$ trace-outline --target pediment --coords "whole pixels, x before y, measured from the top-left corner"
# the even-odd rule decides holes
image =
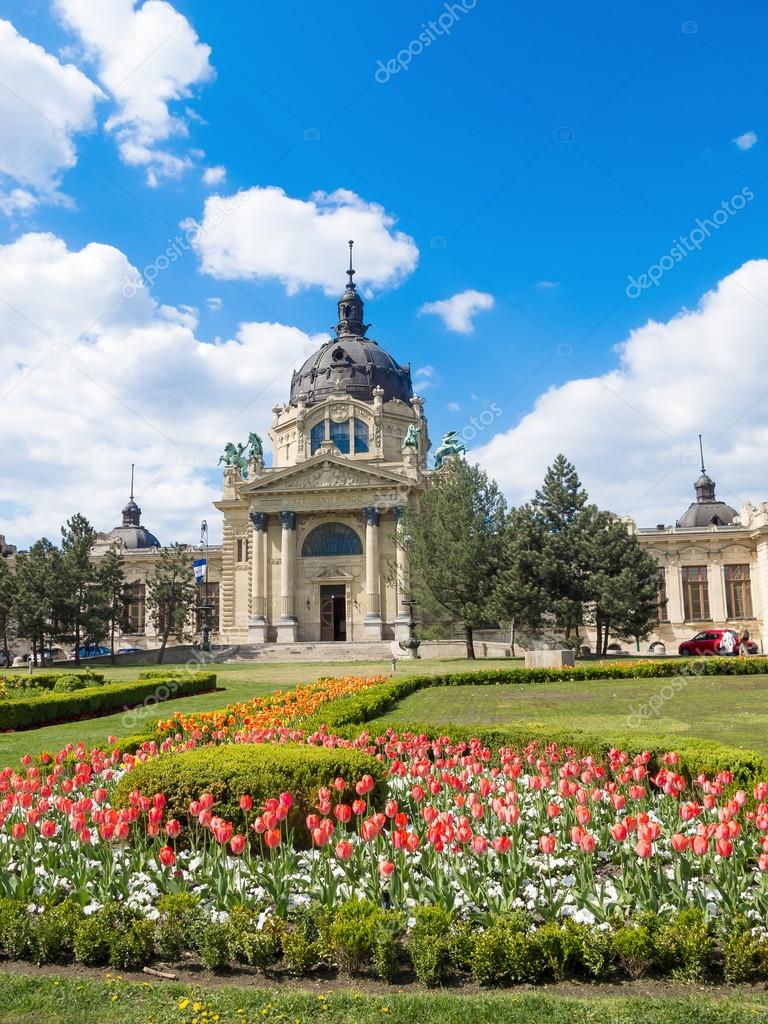
[[[310,578],[315,581],[326,580],[341,580],[339,581],[352,580],[355,578],[353,574],[343,569],[332,567],[326,567]]]
[[[401,487],[407,487],[410,481],[394,472],[351,463],[340,457],[324,456],[298,465],[270,473],[249,483],[242,488],[241,495],[246,496],[268,493],[291,493],[299,491],[321,491],[329,489],[369,489],[373,487],[391,488],[395,485]]]

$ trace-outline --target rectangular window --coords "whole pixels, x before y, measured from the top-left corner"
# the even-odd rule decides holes
[[[698,621],[710,619],[709,597],[706,566],[686,566],[681,569],[681,573],[683,588],[684,614],[686,621]]]
[[[724,565],[724,571],[727,615],[728,619],[752,618],[753,614],[750,581],[750,570],[748,564]]]
[[[130,634],[141,635],[145,634],[145,585],[139,582],[135,582],[126,586],[125,591],[125,610],[123,626],[123,632]]]
[[[354,418],[354,449],[355,453],[368,453],[369,449],[369,430],[367,424],[359,419]]]
[[[219,582],[210,582],[206,584],[200,584],[198,588],[198,605],[196,611],[196,632],[201,633],[205,622],[209,621],[212,633],[217,633],[219,629]]]
[[[239,563],[248,562],[248,542],[247,538],[238,538],[236,542],[236,561]]]
[[[311,454],[314,455],[322,442],[326,439],[325,426],[325,421],[323,420],[312,427],[310,432]]]
[[[330,440],[339,450],[343,454],[349,454],[350,450],[350,435],[349,422],[345,421],[340,423],[331,422],[330,427]]]
[[[668,601],[666,587],[666,572],[664,567],[658,567],[656,580],[658,611],[658,622],[663,623],[669,621],[668,612]]]

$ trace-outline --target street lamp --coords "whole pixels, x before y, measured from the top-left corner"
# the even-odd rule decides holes
[[[412,575],[409,559],[407,563],[407,581],[403,580],[403,586],[407,585],[407,591],[401,602],[408,612],[408,618],[406,623],[408,630],[408,635],[406,639],[399,642],[399,646],[406,652],[406,658],[413,659],[420,659],[418,651],[421,641],[416,637],[415,630],[416,623],[413,612],[413,608],[417,602],[412,597]],[[411,540],[410,536],[404,536],[402,540],[405,545]]]
[[[205,554],[204,577],[204,588],[203,597],[199,605],[199,609],[202,613],[202,635],[201,650],[210,653],[211,647],[210,635],[211,631],[211,614],[212,606],[209,599],[208,584],[208,525],[205,519],[201,522],[200,533],[200,545],[204,550]]]

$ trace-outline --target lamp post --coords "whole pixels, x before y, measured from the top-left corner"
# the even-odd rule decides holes
[[[399,642],[399,646],[406,652],[405,657],[411,659],[420,659],[418,651],[421,641],[416,637],[415,630],[416,623],[413,612],[416,602],[412,596],[412,577],[409,559],[407,564],[407,591],[401,599],[402,605],[407,609],[408,617],[406,624],[408,629],[408,635],[406,639]],[[403,537],[403,543],[407,544],[411,540],[410,535]],[[406,581],[404,579],[403,583],[405,588]]]
[[[199,606],[202,616],[202,636],[201,649],[205,652],[210,652],[211,648],[210,634],[211,630],[210,618],[211,606],[209,599],[208,586],[208,525],[205,519],[201,522],[200,533],[200,546],[204,549],[205,557],[204,586],[203,598]]]

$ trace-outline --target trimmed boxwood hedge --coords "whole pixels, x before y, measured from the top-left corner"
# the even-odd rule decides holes
[[[251,795],[255,807],[247,817],[251,822],[266,800],[289,791],[295,800],[288,820],[298,844],[303,846],[309,841],[304,818],[316,805],[318,788],[331,785],[335,777],[342,776],[351,788],[365,773],[373,777],[375,784],[367,798],[373,807],[382,808],[386,799],[386,772],[379,760],[361,751],[347,748],[333,749],[296,744],[228,744],[180,753],[163,754],[138,765],[120,780],[112,798],[113,806],[127,806],[131,791],[137,790],[149,798],[160,792],[166,796],[166,814],[185,824],[189,822],[189,804],[206,791],[214,795],[214,813],[232,822],[237,830],[247,827],[246,817],[239,805],[240,796]],[[350,801],[356,797],[352,788],[346,791]]]
[[[141,705],[149,696],[159,700],[189,696],[212,690],[216,685],[216,673],[197,673],[183,676],[167,675],[165,679],[174,683],[174,692],[164,696],[158,693],[163,678],[156,677],[150,680],[142,680],[110,685],[101,685],[72,692],[44,692],[34,696],[0,700],[0,730],[15,730],[35,728],[48,724],[104,714]]]
[[[656,770],[663,765],[663,754],[673,749],[680,754],[681,762],[677,770],[691,779],[702,773],[710,775],[726,769],[733,773],[734,782],[747,786],[758,775],[766,773],[766,762],[757,752],[702,739],[671,736],[624,733],[594,734],[574,729],[560,729],[538,723],[517,723],[503,728],[441,724],[397,722],[395,727],[399,734],[407,731],[431,737],[448,736],[456,740],[479,739],[493,750],[505,746],[521,747],[533,740],[542,745],[555,741],[560,747],[572,747],[580,754],[590,753],[604,758],[613,747],[635,752],[641,749],[651,753],[651,767]],[[383,732],[388,726],[386,716],[406,697],[420,689],[435,686],[508,684],[519,680],[499,679],[500,675],[516,675],[524,669],[499,673],[462,673],[451,676],[408,677],[375,687],[325,705],[305,726],[309,731],[325,724],[329,731],[348,737],[356,736],[370,722],[372,733]]]
[[[18,691],[53,690],[59,680],[63,678],[75,675],[87,680],[91,685],[104,685],[107,679],[102,673],[98,673],[87,670],[83,672],[76,672],[74,666],[65,671],[53,672],[38,672],[8,675],[0,675],[0,688],[4,687],[9,690]]]

